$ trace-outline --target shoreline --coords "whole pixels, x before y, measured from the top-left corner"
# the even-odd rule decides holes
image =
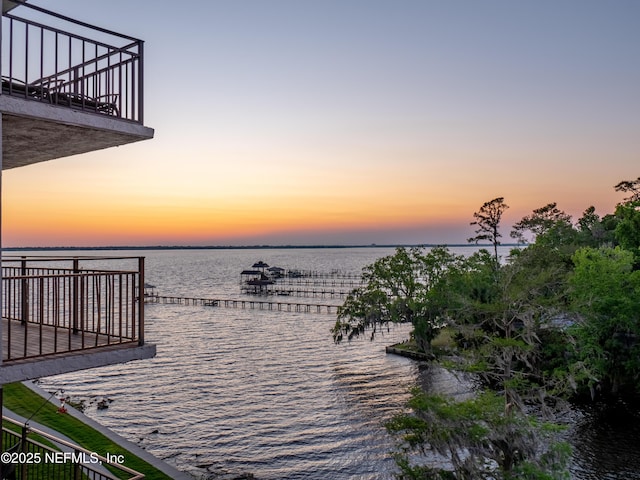
[[[130,441],[92,419],[70,405],[66,403],[67,414],[82,422],[87,426],[103,435],[112,441],[150,465],[175,480],[194,480],[195,477],[185,472],[178,470]],[[41,397],[57,407],[56,403],[52,402],[50,394],[31,381],[25,381],[21,383]],[[56,432],[57,435],[64,436],[64,432]]]
[[[406,344],[406,342],[401,342],[385,347],[385,352],[388,354],[393,354],[420,361],[430,361],[434,359],[435,356],[424,353],[399,347]]]

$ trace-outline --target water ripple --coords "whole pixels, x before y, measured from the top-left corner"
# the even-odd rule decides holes
[[[416,382],[416,368],[412,362],[385,356],[384,345],[407,338],[408,328],[403,326],[373,342],[365,340],[335,346],[329,331],[335,321],[334,316],[258,310],[240,310],[171,305],[148,305],[146,340],[157,345],[158,354],[155,359],[44,379],[44,387],[60,386],[77,399],[89,400],[104,396],[113,400],[107,410],[96,410],[92,403],[86,413],[177,466],[198,473],[197,465],[210,466],[208,471],[249,471],[261,479],[389,478],[394,467],[387,453],[394,445],[381,423],[401,407],[409,386]],[[238,272],[256,260],[252,253],[188,252],[150,252],[147,258],[147,278],[165,294],[211,297],[225,292],[238,296]],[[353,262],[353,272],[382,252],[374,250]],[[345,268],[344,256],[335,268]]]
[[[391,478],[395,467],[389,453],[395,446],[382,424],[395,413],[403,410],[410,387],[419,383],[426,387],[459,396],[469,391],[446,371],[430,368],[421,372],[415,362],[384,354],[384,346],[406,338],[408,327],[395,328],[372,342],[361,340],[336,346],[329,335],[335,316],[259,310],[245,310],[173,305],[147,305],[146,339],[157,346],[157,358],[41,380],[45,389],[62,388],[75,399],[87,402],[87,414],[179,468],[198,474],[226,472],[252,472],[258,479],[379,480]],[[198,297],[238,297],[239,272],[260,258],[272,265],[324,270],[348,270],[355,271],[392,250],[372,249],[302,250],[147,251],[147,278],[162,294]],[[570,439],[575,448],[572,477],[579,480],[640,479],[639,426],[636,409],[626,406],[616,414],[587,410],[576,421]],[[106,397],[113,401],[107,410],[96,410],[97,400]]]

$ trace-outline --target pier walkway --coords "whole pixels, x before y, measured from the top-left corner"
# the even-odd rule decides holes
[[[364,281],[360,278],[355,279],[351,277],[347,278],[331,278],[323,277],[319,278],[299,277],[285,277],[277,279],[277,284],[282,285],[302,286],[319,287],[331,287],[354,288],[364,286]]]
[[[289,312],[322,313],[330,314],[337,312],[338,305],[320,304],[312,304],[292,302],[286,302],[262,300],[228,299],[219,299],[188,297],[156,295],[145,295],[145,303],[188,305],[233,308],[267,310]]]
[[[262,295],[290,296],[305,297],[338,298],[344,298],[351,292],[338,289],[314,288],[308,288],[285,286],[281,286],[279,283],[277,284],[256,286],[252,285],[241,285],[241,291],[243,294]]]

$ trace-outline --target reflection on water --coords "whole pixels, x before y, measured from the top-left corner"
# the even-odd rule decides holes
[[[384,353],[384,346],[407,338],[409,327],[400,326],[374,339],[335,345],[329,332],[336,319],[333,315],[172,305],[147,305],[146,339],[157,346],[158,355],[153,359],[43,379],[44,389],[62,388],[76,400],[91,402],[87,414],[177,467],[201,476],[224,472],[252,472],[259,479],[391,479],[396,468],[389,454],[395,442],[385,431],[383,423],[404,407],[411,386],[421,385],[458,396],[467,390],[448,372]],[[281,267],[359,272],[363,266],[384,255],[392,253],[393,249],[364,248],[360,249],[230,250],[136,251],[128,254],[146,256],[147,280],[158,287],[160,295],[239,298],[239,272],[259,260]],[[640,479],[639,415],[619,410],[602,414],[595,409],[578,415],[571,441],[575,445],[574,478],[579,480],[612,479]],[[104,397],[114,400],[106,410],[97,410],[95,400]],[[322,299],[321,303],[341,303],[341,299]],[[299,299],[306,303],[314,303],[314,299]]]
[[[113,400],[108,409],[98,410],[91,404],[87,414],[182,469],[201,475],[223,472],[251,472],[261,479],[390,479],[395,466],[388,454],[395,445],[382,424],[407,401],[409,388],[416,383],[416,364],[409,360],[384,354],[384,346],[407,338],[408,326],[394,328],[373,340],[364,339],[335,346],[330,333],[336,315],[152,304],[147,305],[146,340],[157,345],[157,358],[45,379],[44,388],[63,387],[73,398],[89,400],[105,396]],[[147,278],[162,294],[201,297],[239,297],[239,272],[260,259],[272,265],[329,271],[335,269],[359,272],[362,266],[389,252],[374,249],[340,250],[332,253],[325,250],[296,250],[147,252]],[[312,304],[315,299],[295,299]],[[320,303],[342,300],[324,299]]]
[[[575,412],[577,418],[575,424],[571,430],[571,442],[575,452],[572,470],[574,478],[582,480],[627,480],[640,479],[640,413],[636,407],[619,401],[616,405],[610,406],[598,404],[576,407]]]

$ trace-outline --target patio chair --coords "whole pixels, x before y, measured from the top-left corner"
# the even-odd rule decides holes
[[[18,96],[27,98],[42,99],[46,97],[48,93],[48,89],[42,85],[28,84],[18,79],[2,76],[2,90],[4,94],[8,94],[14,96]]]
[[[111,94],[95,97],[91,97],[77,93],[53,91],[48,94],[50,102],[57,105],[62,105],[83,110],[88,110],[118,116],[119,114],[117,103],[118,98],[118,94]]]

